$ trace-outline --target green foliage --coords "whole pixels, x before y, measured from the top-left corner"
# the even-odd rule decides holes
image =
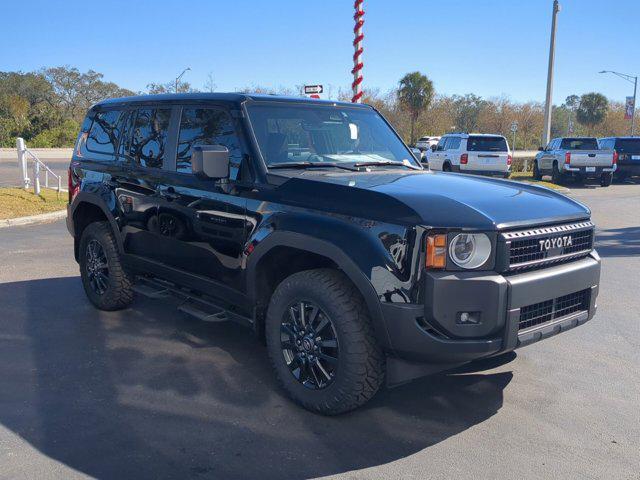
[[[67,147],[73,146],[78,134],[80,128],[80,124],[74,120],[70,119],[66,119],[61,125],[41,132],[31,139],[29,145],[33,147],[42,148]]]
[[[593,131],[594,127],[604,121],[609,107],[609,103],[606,97],[599,93],[591,92],[581,96],[579,105],[576,111],[576,118],[579,123],[588,127],[589,131]]]
[[[428,77],[416,71],[407,74],[399,81],[398,98],[401,106],[408,111],[411,120],[410,125],[411,130],[410,135],[410,143],[412,144],[416,142],[415,127],[416,123],[420,114],[424,112],[431,102],[433,98],[434,92],[433,84]]]

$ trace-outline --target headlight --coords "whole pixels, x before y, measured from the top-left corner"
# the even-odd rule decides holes
[[[484,234],[473,234],[461,233],[454,237],[449,246],[449,253],[450,257],[455,264],[462,268],[469,269],[474,269],[479,267],[485,263],[489,258],[491,254],[491,240]]]

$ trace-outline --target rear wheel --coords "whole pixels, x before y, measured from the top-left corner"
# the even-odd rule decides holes
[[[600,185],[603,187],[609,187],[612,183],[613,178],[613,174],[610,172],[603,172],[601,176],[600,181]]]
[[[442,169],[445,172],[450,172],[452,171],[451,164],[449,163],[444,163]]]
[[[115,239],[108,222],[95,222],[86,227],[81,236],[79,251],[79,258],[81,278],[85,293],[93,305],[99,309],[110,311],[126,308],[133,301],[132,278],[123,268]]]
[[[560,170],[559,170],[557,162],[554,162],[552,172],[552,182],[559,185],[562,184],[564,180],[564,176]]]
[[[533,167],[533,179],[539,181],[542,179],[542,174],[539,169],[537,160],[536,162],[535,160]]]
[[[291,398],[306,409],[326,415],[340,414],[354,409],[364,404],[377,392],[384,379],[384,354],[375,339],[366,307],[358,291],[339,271],[327,269],[319,269],[296,273],[285,279],[276,289],[271,299],[267,315],[265,329],[268,353],[279,382]]]

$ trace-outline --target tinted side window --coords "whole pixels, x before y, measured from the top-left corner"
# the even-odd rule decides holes
[[[444,137],[440,139],[437,145],[437,150],[445,150],[446,148],[446,144],[448,143],[449,139],[449,137]]]
[[[87,136],[86,143],[86,149],[90,152],[100,154],[100,158],[113,160],[121,133],[119,127],[120,125],[118,121],[121,113],[121,110],[109,110],[111,111],[100,112],[95,115],[93,122]]]
[[[447,150],[458,150],[460,146],[461,142],[461,137],[452,137],[447,145]]]
[[[143,167],[156,168],[161,168],[165,154],[167,139],[167,132],[169,125],[171,113],[171,109],[166,108],[162,109],[145,108],[138,110],[134,120],[133,131],[130,150],[130,155],[135,163]]]
[[[192,147],[198,145],[223,145],[229,150],[230,166],[230,178],[234,180],[238,178],[238,173],[242,159],[242,151],[240,141],[237,135],[232,118],[225,110],[218,108],[183,108],[180,126],[177,154],[177,171],[183,173],[191,173],[191,159]]]

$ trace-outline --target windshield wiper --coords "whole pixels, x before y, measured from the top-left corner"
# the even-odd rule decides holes
[[[350,166],[344,165],[340,165],[336,163],[315,162],[286,162],[267,166],[271,169],[296,169],[319,168],[335,168],[342,169],[350,171],[358,171],[358,169]]]
[[[401,162],[389,161],[373,161],[369,162],[362,162],[354,163],[353,166],[356,167],[379,166],[377,165],[388,166],[400,166],[416,170],[419,170],[419,168],[415,166],[409,165]]]

